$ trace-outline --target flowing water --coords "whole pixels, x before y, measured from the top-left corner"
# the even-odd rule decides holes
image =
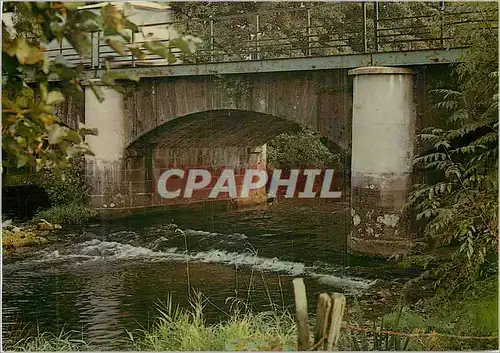
[[[388,288],[404,280],[409,274],[395,271],[382,262],[361,261],[346,254],[346,228],[349,221],[347,205],[342,203],[298,203],[294,201],[243,210],[219,210],[207,205],[203,210],[174,212],[152,215],[138,215],[112,222],[103,222],[78,229],[65,229],[63,240],[28,252],[15,259],[3,259],[3,329],[13,331],[25,324],[36,324],[41,331],[78,330],[84,339],[104,349],[120,348],[118,339],[126,337],[126,331],[151,327],[157,314],[158,304],[165,301],[168,296],[181,305],[187,308],[190,291],[200,290],[208,300],[205,311],[210,322],[222,320],[237,300],[247,303],[255,310],[267,310],[271,303],[285,308],[293,306],[292,278],[299,276],[305,279],[311,311],[319,292],[342,292],[349,296],[372,297],[375,289]]]

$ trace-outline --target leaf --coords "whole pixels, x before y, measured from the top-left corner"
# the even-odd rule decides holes
[[[99,102],[103,102],[105,98],[104,94],[102,90],[98,85],[92,84],[91,83],[90,87],[93,92],[98,100]]]
[[[74,31],[70,33],[66,33],[65,37],[71,45],[77,52],[80,56],[88,56],[90,53],[91,47],[91,43],[88,34],[84,32],[80,32]]]
[[[178,60],[176,56],[169,50],[167,54],[167,60],[169,64],[172,64],[177,62]]]
[[[139,26],[134,23],[130,21],[126,18],[123,19],[123,24],[125,28],[130,30],[134,33],[136,33],[140,31]]]
[[[85,2],[63,2],[65,8],[69,10],[74,11],[78,10],[78,7],[86,5],[85,4]]]
[[[30,65],[38,63],[44,59],[44,54],[42,50],[38,47],[34,46],[28,44],[24,38],[17,38],[15,42],[15,52],[19,62],[22,64]]]
[[[178,48],[182,50],[184,52],[190,52],[190,47],[187,41],[186,41],[182,39],[173,39],[169,41],[169,45],[172,47]]]
[[[78,11],[79,19],[79,23],[78,28],[87,32],[97,31],[101,28],[100,24],[103,20],[98,15],[90,11]]]
[[[44,56],[43,64],[42,66],[42,70],[45,74],[49,74],[50,68],[50,58],[49,60],[48,56]]]
[[[22,154],[17,156],[17,168],[21,168],[21,167],[25,166],[28,161],[28,157],[25,155]]]
[[[52,21],[48,26],[52,35],[58,40],[60,41],[63,37],[64,36],[65,24],[58,21]]]
[[[53,145],[59,143],[65,138],[68,128],[61,126],[57,124],[54,124],[47,127],[48,135],[48,140],[49,144]]]
[[[81,141],[81,137],[78,131],[72,130],[71,130],[67,132],[65,139],[73,142],[78,143]]]
[[[124,27],[122,14],[116,6],[109,4],[103,7],[101,11],[103,20],[104,32],[105,35],[111,35],[122,34]]]
[[[98,130],[95,128],[81,128],[79,129],[79,133],[81,136],[92,135],[97,136],[98,134]]]
[[[47,96],[46,103],[50,105],[58,104],[63,102],[65,98],[64,99],[64,95],[61,92],[57,91],[50,91]]]
[[[106,80],[112,80],[114,84],[114,80],[128,80],[137,82],[141,79],[140,78],[134,71],[109,71],[111,72],[106,72],[103,76],[103,81],[106,76]]]
[[[162,42],[152,41],[153,42],[148,42],[143,44],[144,48],[145,48],[154,54],[161,56],[163,58],[167,58],[167,57],[169,53],[168,47],[161,43]]]
[[[48,91],[47,82],[41,82],[39,86],[40,92],[40,93],[42,100],[46,100],[48,93]]]
[[[147,53],[146,53],[138,48],[134,46],[129,46],[129,50],[131,51],[132,55],[140,60],[144,60],[147,56]]]
[[[110,38],[106,38],[106,43],[116,52],[122,56],[125,56],[126,54],[126,49],[125,44],[123,41],[115,39]]]

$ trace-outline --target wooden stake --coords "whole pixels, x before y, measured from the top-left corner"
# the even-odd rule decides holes
[[[331,311],[332,302],[330,297],[327,293],[323,293],[319,295],[317,308],[316,313],[316,321],[314,333],[314,343],[317,350],[323,350],[326,346],[327,339],[328,327],[330,321],[329,318]]]
[[[327,349],[330,350],[336,349],[336,346],[339,338],[343,315],[346,303],[346,299],[345,296],[337,293],[334,293],[332,296],[333,305],[329,335],[328,336],[328,344]]]
[[[309,329],[308,320],[307,299],[305,286],[302,278],[295,278],[293,281],[297,322],[298,326],[298,351],[307,351],[309,346]]]

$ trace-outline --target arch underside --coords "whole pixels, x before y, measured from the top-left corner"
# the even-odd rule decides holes
[[[142,135],[127,147],[127,151],[137,151],[154,146],[160,148],[218,147],[237,147],[262,145],[280,134],[297,130],[301,125],[297,122],[266,114],[250,111],[227,109],[201,112],[174,119]]]

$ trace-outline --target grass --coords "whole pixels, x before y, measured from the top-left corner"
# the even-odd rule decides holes
[[[255,351],[282,350],[296,350],[296,327],[293,315],[287,312],[276,310],[258,313],[235,311],[224,321],[213,325],[207,325],[203,312],[204,302],[199,292],[191,301],[191,308],[188,310],[173,306],[171,299],[167,300],[166,305],[159,309],[160,316],[154,328],[149,331],[140,331],[135,335],[129,332],[129,337],[134,348],[138,350],[167,351],[221,351],[250,350]]]
[[[483,281],[472,283],[468,290],[445,300],[441,297],[435,297],[426,301],[423,309],[418,311],[402,306],[371,324],[373,330],[392,331],[424,335],[411,337],[344,331],[339,344],[342,350],[402,350],[425,351],[450,350],[458,351],[467,350],[498,350],[498,338],[488,339],[471,339],[467,337],[498,337],[498,277],[493,277]],[[361,309],[355,304],[356,317],[352,320],[351,325],[370,326],[363,319]]]
[[[98,213],[92,208],[88,206],[82,204],[76,203],[68,203],[70,204],[57,205],[50,208],[37,213],[37,214],[32,221],[33,223],[42,219],[47,221],[51,223],[64,224],[82,224],[87,222],[97,217]]]
[[[206,301],[198,291],[192,296],[190,308],[184,309],[174,305],[171,298],[159,306],[159,317],[152,328],[130,332],[121,346],[131,350],[150,351],[281,351],[296,350],[297,332],[294,315],[286,310],[275,308],[267,312],[253,313],[245,305],[243,310],[233,309],[224,322],[208,325],[203,312]],[[491,291],[494,281],[488,281],[480,293],[471,298],[470,293],[464,293],[468,301],[453,301],[441,306],[429,314],[418,313],[407,308],[401,308],[382,317],[371,326],[374,330],[387,330],[417,334],[440,333],[467,336],[497,336],[497,305],[495,289]],[[355,350],[411,350],[415,351],[442,350],[490,350],[498,348],[498,340],[464,340],[435,334],[409,338],[384,334],[362,333],[343,329],[337,349],[346,351]],[[90,345],[68,333],[56,335],[44,333],[39,335],[22,338],[4,340],[4,349],[16,351],[82,351],[93,349]],[[352,318],[345,318],[349,324],[361,327],[370,327],[363,319],[359,306],[354,302],[357,314]]]
[[[273,351],[296,350],[296,327],[293,315],[285,311],[274,310],[260,313],[242,312],[235,310],[225,321],[212,325],[207,325],[203,311],[205,301],[202,296],[199,292],[192,296],[191,309],[182,309],[178,306],[174,306],[171,299],[159,307],[159,316],[154,327],[150,330],[137,330],[133,332],[128,332],[128,338],[121,345],[132,350],[151,351]],[[57,334],[45,333],[33,336],[24,332],[4,340],[4,350],[17,351],[86,351],[96,349],[81,339],[74,338],[79,333],[73,332]]]
[[[91,351],[96,349],[82,340],[75,338],[76,333],[71,331],[67,332],[62,331],[57,335],[48,332],[36,334],[31,333],[24,328],[13,337],[4,338],[2,350],[11,351],[44,351],[48,352],[61,351]]]

